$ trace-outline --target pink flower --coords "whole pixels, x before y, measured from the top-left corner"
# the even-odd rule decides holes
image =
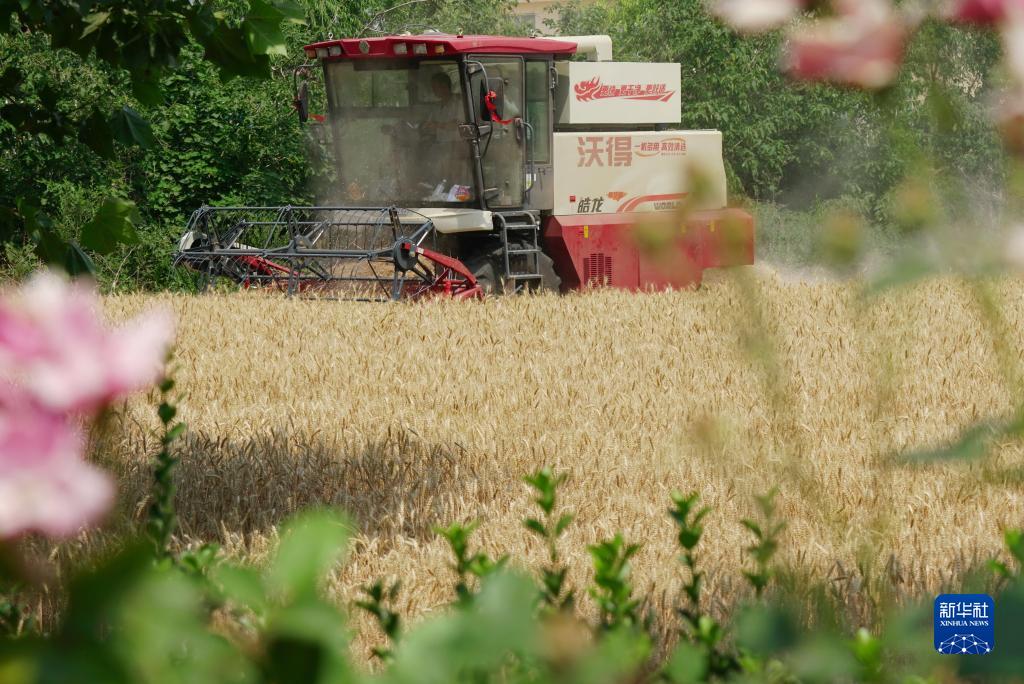
[[[803,7],[805,0],[717,0],[711,7],[711,12],[736,30],[747,33],[759,33],[778,28],[793,18]]]
[[[77,431],[64,416],[42,407],[21,389],[12,385],[0,383],[0,540],[9,539],[28,532],[36,531],[55,537],[65,537],[73,534],[102,515],[110,507],[114,492],[113,484],[102,472],[82,460],[82,440]]]
[[[1017,88],[1024,86],[1024,16],[1015,15],[1002,26],[1000,32],[1004,55],[1004,63]]]
[[[1024,94],[1019,87],[1003,94],[1002,99],[993,109],[993,117],[996,127],[1003,139],[1004,144],[1010,152],[1018,156],[1024,156]]]
[[[1024,17],[1014,10],[1000,28],[1004,54],[1004,63],[1011,82],[1000,96],[993,109],[993,118],[1007,148],[1017,156],[1024,156]]]
[[[0,374],[16,378],[41,405],[54,411],[93,411],[131,392],[151,386],[160,378],[165,358],[173,336],[173,321],[167,312],[156,312],[143,315],[116,329],[108,329],[101,321],[96,293],[92,288],[79,282],[73,283],[50,272],[39,272],[17,292],[0,300]]]
[[[953,0],[947,4],[945,15],[948,20],[983,25],[989,25],[1004,22],[1013,12],[1020,13],[1024,10],[1024,0]]]
[[[896,14],[888,3],[881,0],[860,0],[836,3],[840,15],[796,30],[791,34],[784,60],[785,68],[793,77],[804,80],[826,81],[868,89],[877,89],[889,85],[898,75],[910,30],[907,22]]]

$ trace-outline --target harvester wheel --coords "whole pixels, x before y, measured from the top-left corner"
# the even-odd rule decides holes
[[[509,293],[513,290],[501,275],[503,267],[499,265],[499,256],[487,254],[470,258],[465,263],[467,267],[473,274],[482,290],[488,295]],[[556,273],[553,260],[547,254],[541,253],[539,257],[539,271],[541,275],[541,280],[525,281],[533,284],[527,286],[534,290],[558,292],[561,284],[561,279]]]
[[[472,272],[479,286],[486,295],[490,295],[502,293],[504,289],[504,285],[503,280],[498,277],[498,270],[495,265],[494,260],[486,256],[478,256],[465,262],[466,267]]]
[[[539,254],[539,270],[541,277],[538,289],[544,291],[558,292],[561,285],[561,279],[555,270],[553,260],[545,253]]]

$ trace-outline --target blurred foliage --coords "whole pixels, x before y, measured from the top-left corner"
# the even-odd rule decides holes
[[[303,178],[308,169],[300,153],[289,156],[276,146],[253,156],[236,129],[258,128],[259,135],[282,141],[279,105],[287,113],[289,97],[264,97],[254,112],[237,106],[243,89],[229,90],[232,77],[270,78],[271,59],[288,53],[283,26],[303,22],[300,9],[288,0],[178,3],[162,0],[86,3],[59,1],[3,0],[0,7],[0,172],[6,181],[0,189],[0,239],[8,246],[0,256],[8,270],[19,273],[30,250],[42,261],[58,264],[74,273],[97,270],[110,285],[171,283],[173,279],[167,259],[171,226],[160,223],[170,206],[177,209],[184,200],[172,194],[182,176],[185,188],[203,190],[202,180],[217,173],[241,175],[258,163],[261,168],[275,168],[267,162],[294,164],[273,182],[257,181],[254,190],[296,196],[295,175]],[[185,128],[204,136],[205,150],[180,150],[182,156],[194,152],[188,163],[167,154],[168,147],[185,144]],[[156,157],[178,164],[172,180],[157,167]],[[242,183],[232,183],[233,194],[251,190]],[[283,92],[284,83],[268,82],[268,89]],[[220,199],[211,193],[190,201]]]
[[[932,651],[929,615],[916,606],[894,611],[876,633],[860,628],[848,634],[827,623],[808,630],[769,587],[771,572],[748,578],[757,592],[725,625],[705,615],[686,619],[677,644],[659,652],[651,626],[639,617],[648,596],[638,595],[629,578],[629,558],[638,549],[618,536],[589,547],[594,560],[594,589],[600,612],[592,624],[564,611],[551,611],[538,589],[545,581],[490,565],[473,592],[457,586],[451,606],[402,633],[400,616],[387,606],[397,595],[397,584],[375,583],[355,605],[373,614],[391,645],[374,651],[382,660],[375,674],[354,666],[343,611],[323,598],[322,588],[343,557],[351,525],[344,517],[326,510],[310,510],[283,525],[278,548],[263,569],[237,565],[207,549],[183,555],[187,562],[154,563],[151,543],[130,543],[69,580],[67,605],[59,625],[45,635],[28,626],[0,629],[0,681],[9,684],[73,681],[134,682],[436,682],[674,682],[903,682],[942,681],[961,674],[1010,681],[1019,675],[1024,634],[1024,592],[1018,567],[996,566],[1003,585],[996,597],[998,646],[988,657],[938,656]],[[705,509],[696,510],[697,495],[674,496],[671,516],[678,524],[680,549],[692,558],[700,543]],[[451,542],[460,579],[471,560],[486,556],[467,552],[470,526],[455,525],[439,532]],[[757,500],[762,517],[778,533],[773,492]],[[1006,534],[1011,554],[1021,562],[1021,532]],[[563,481],[542,470],[530,478],[556,487]],[[0,617],[10,620],[12,601],[0,601]],[[18,573],[7,566],[4,586],[10,588]],[[768,533],[755,534],[763,549]],[[694,593],[681,599],[695,606]]]
[[[542,519],[530,517],[524,520],[524,526],[535,535],[546,543],[548,552],[548,565],[542,569],[542,587],[541,600],[549,609],[555,611],[572,609],[575,599],[575,591],[567,585],[567,568],[560,563],[558,541],[575,518],[572,513],[557,513],[557,489],[565,480],[565,475],[555,476],[549,468],[545,468],[532,475],[525,477],[525,481],[535,492],[534,502],[543,514]]]

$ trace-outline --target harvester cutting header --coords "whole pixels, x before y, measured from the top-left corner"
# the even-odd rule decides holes
[[[193,213],[175,260],[212,277],[226,277],[247,286],[272,285],[294,291],[360,291],[381,298],[401,299],[440,293],[462,298],[537,288],[567,290],[603,285],[632,289],[681,287],[700,283],[705,268],[753,263],[753,219],[741,210],[727,208],[721,133],[669,129],[680,122],[680,65],[612,62],[609,37],[526,38],[431,34],[328,40],[305,47],[306,56],[322,66],[327,106],[325,116],[309,115],[309,84],[297,79],[295,104],[300,120],[326,128],[334,170],[322,207],[204,207]]]

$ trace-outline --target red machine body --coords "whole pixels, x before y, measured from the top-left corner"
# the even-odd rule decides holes
[[[554,261],[564,291],[602,286],[634,290],[686,288],[701,285],[704,269],[752,264],[754,260],[754,221],[750,214],[739,208],[691,213],[682,222],[676,214],[628,213],[552,216],[547,219],[543,232],[546,249]]]

